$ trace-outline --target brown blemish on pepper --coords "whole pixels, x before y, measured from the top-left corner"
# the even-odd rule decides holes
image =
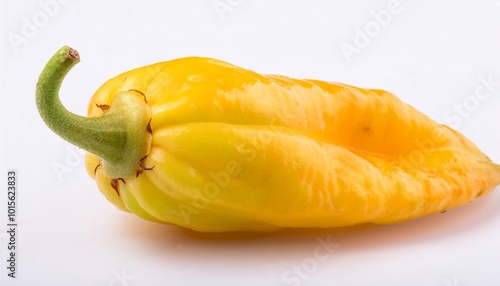
[[[133,91],[138,93],[142,95],[144,99],[145,103],[148,103],[146,97],[144,93],[136,89],[131,89],[127,91]]]
[[[146,127],[146,131],[151,134],[152,134],[152,130],[150,125],[152,118],[150,118],[150,121],[149,119],[148,123]]]
[[[116,191],[117,195],[120,196],[119,187],[119,181],[122,181],[125,185],[125,180],[122,178],[118,178],[116,179],[112,179],[110,183],[112,188]]]
[[[147,155],[138,161],[138,166],[139,164],[140,169],[136,171],[136,177],[137,177],[145,171],[149,171],[154,169],[155,165],[154,165],[151,167],[147,167],[144,165],[144,161],[145,161],[148,155]]]
[[[100,164],[99,164],[95,167],[94,172],[94,177],[96,175],[97,169],[102,165]]]
[[[103,111],[107,111],[110,107],[110,105],[104,104],[96,104],[98,103],[94,104],[100,109]]]

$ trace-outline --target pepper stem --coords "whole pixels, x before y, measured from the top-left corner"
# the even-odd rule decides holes
[[[47,63],[38,80],[36,88],[36,102],[40,115],[49,128],[65,140],[98,156],[101,162],[105,175],[111,178],[124,178],[134,175],[140,168],[138,162],[149,153],[151,142],[151,134],[147,131],[149,122],[151,118],[151,112],[144,95],[136,90],[121,92],[116,95],[106,114],[99,117],[86,117],[77,115],[67,110],[60,101],[59,94],[60,87],[64,78],[74,65],[78,63],[80,59],[78,52],[70,47],[64,46]]]

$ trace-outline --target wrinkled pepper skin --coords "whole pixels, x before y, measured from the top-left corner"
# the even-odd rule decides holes
[[[472,143],[455,130],[437,123],[388,92],[314,80],[302,80],[274,75],[263,75],[218,60],[198,57],[189,57],[159,63],[126,72],[106,82],[91,98],[87,117],[102,117],[121,93],[133,90],[142,93],[150,109],[150,145],[135,175],[121,178],[109,177],[101,167],[102,159],[91,153],[86,154],[86,169],[106,198],[118,208],[135,214],[147,220],[176,225],[203,232],[252,231],[266,231],[284,228],[328,228],[367,223],[386,224],[399,222],[441,212],[464,204],[493,190],[500,182],[500,166],[495,164]]]

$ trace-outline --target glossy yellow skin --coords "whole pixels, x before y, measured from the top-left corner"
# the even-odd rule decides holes
[[[491,162],[476,146],[457,132],[432,120],[387,92],[312,80],[301,80],[278,76],[265,76],[214,59],[190,57],[160,63],[127,72],[106,82],[91,99],[88,115],[92,117],[104,115],[105,111],[95,105],[110,105],[117,93],[133,89],[143,92],[151,109],[152,145],[143,166],[155,168],[139,175],[118,180],[117,191],[110,185],[111,180],[98,167],[99,159],[90,153],[86,158],[87,170],[108,200],[120,209],[134,213],[147,220],[173,224],[203,232],[244,231],[264,231],[286,228],[338,227],[370,222],[380,224],[393,223],[443,211],[466,203],[493,190],[500,181],[500,167]]]

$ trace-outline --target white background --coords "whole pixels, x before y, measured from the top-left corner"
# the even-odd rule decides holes
[[[80,52],[82,60],[69,74],[61,90],[62,102],[75,113],[85,114],[90,95],[107,79],[132,68],[184,56],[195,55],[217,58],[263,73],[275,73],[301,78],[313,78],[388,90],[439,122],[455,127],[473,141],[494,161],[500,163],[500,1],[390,1],[241,1],[231,0],[209,1],[11,1],[0,1],[1,40],[0,45],[0,157],[0,225],[0,285],[283,285],[500,285],[500,190],[460,208],[409,222],[386,226],[365,225],[343,229],[316,231],[284,231],[275,233],[202,235],[176,228],[147,222],[117,210],[107,202],[87,175],[78,149],[61,140],[44,125],[36,110],[34,94],[36,80],[46,61],[63,45],[70,45]],[[7,169],[18,170],[18,266],[15,279],[7,278],[6,191]],[[489,98],[477,99],[476,89],[485,91],[481,78],[494,82]],[[347,45],[357,48],[356,52],[348,57],[340,48]],[[319,241],[330,241],[335,247],[328,253]],[[66,173],[57,173],[54,168],[65,166]],[[462,114],[454,110],[462,105]]]

